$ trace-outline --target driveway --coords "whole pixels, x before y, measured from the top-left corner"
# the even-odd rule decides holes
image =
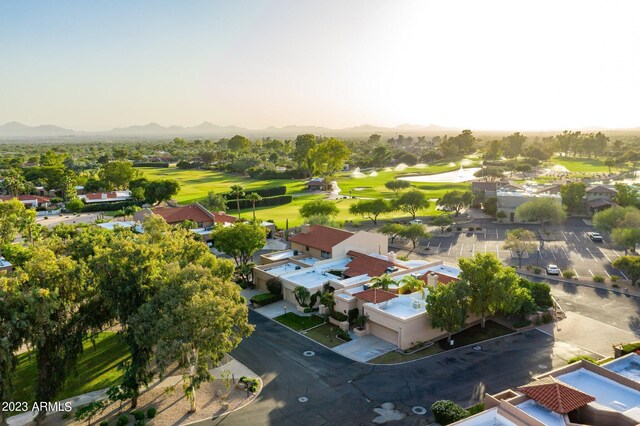
[[[397,346],[384,340],[372,335],[366,335],[361,337],[353,336],[353,340],[333,348],[333,351],[355,361],[362,362],[367,362],[372,359],[396,349]]]

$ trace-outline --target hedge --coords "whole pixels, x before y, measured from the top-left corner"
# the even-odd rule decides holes
[[[469,412],[454,402],[449,400],[441,400],[436,402],[430,407],[436,421],[442,425],[447,425],[465,418],[469,416]]]
[[[170,163],[166,162],[141,162],[137,163],[133,162],[133,167],[149,167],[168,168]]]
[[[264,294],[260,294],[253,296],[250,300],[252,303],[264,306],[278,301],[283,299],[281,295],[275,295],[270,293],[266,293]]]
[[[249,191],[245,191],[245,195],[252,193],[256,193],[264,198],[272,197],[281,195],[285,195],[287,190],[286,186],[275,186],[277,187],[264,188],[256,190]],[[231,193],[226,193],[225,195],[228,200],[234,199],[234,195]]]
[[[258,207],[276,206],[291,203],[293,197],[290,195],[278,195],[280,196],[266,197],[261,200],[255,202],[255,206]],[[245,199],[240,199],[239,201],[241,209],[252,208],[253,206],[253,202],[249,200]],[[227,202],[227,207],[229,210],[233,210],[237,208],[236,200],[229,199]]]
[[[343,322],[348,320],[348,316],[340,312],[336,311],[335,311],[331,313],[331,317],[338,321]]]
[[[271,169],[266,169],[258,167],[252,167],[247,170],[247,173],[251,178],[260,180],[277,179],[303,179],[307,177],[306,171],[301,170],[297,169],[282,171],[282,172]]]
[[[96,212],[109,211],[120,210],[133,205],[140,206],[145,202],[141,201],[127,200],[127,201],[97,203],[93,203],[87,204],[81,209],[81,212]]]

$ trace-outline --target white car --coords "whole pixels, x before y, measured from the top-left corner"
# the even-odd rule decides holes
[[[560,275],[560,271],[561,272],[557,265],[551,264],[549,264],[546,269],[547,274],[550,275]]]
[[[422,220],[418,219],[415,219],[410,221],[410,224],[421,224],[419,225],[423,224]]]

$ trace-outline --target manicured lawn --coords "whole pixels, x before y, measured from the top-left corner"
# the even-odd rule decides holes
[[[304,333],[308,337],[330,348],[332,348],[341,344],[345,341],[340,340],[336,337],[339,327],[329,323],[323,325],[312,329]]]
[[[596,159],[565,157],[556,156],[551,161],[552,164],[562,165],[572,172],[596,172],[600,173],[609,171],[609,168],[603,164],[604,159]],[[612,167],[612,172],[618,169],[616,167]]]
[[[462,331],[453,335],[454,345],[452,348],[445,338],[438,341],[433,345],[421,351],[411,354],[404,354],[395,351],[379,356],[369,362],[376,364],[390,364],[410,361],[418,359],[451,349],[478,343],[490,339],[513,333],[513,330],[509,328],[492,321],[487,321],[484,330],[479,324]]]
[[[79,357],[75,373],[71,373],[60,392],[56,396],[56,400],[60,400],[85,393],[109,387],[119,382],[124,371],[116,369],[118,365],[129,358],[128,346],[123,342],[118,334],[110,332],[104,332],[97,335],[95,349],[90,341],[86,341],[83,345],[84,351]],[[35,384],[37,377],[37,373],[35,361],[35,354],[30,357],[31,353],[24,353],[18,356],[19,363],[13,378],[15,388],[12,400],[33,402],[35,398]]]
[[[293,329],[293,330],[300,331],[306,330],[312,327],[322,324],[325,320],[317,315],[305,316],[298,315],[291,312],[285,314],[274,318],[276,321]]]

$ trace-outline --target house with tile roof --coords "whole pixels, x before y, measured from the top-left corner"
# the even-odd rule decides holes
[[[594,185],[586,188],[584,199],[583,199],[586,210],[591,214],[613,207],[618,205],[614,201],[618,192],[613,186],[603,185]]]
[[[122,190],[120,191],[113,191],[93,193],[89,193],[78,195],[78,198],[82,200],[87,204],[102,203],[111,202],[126,201],[132,198],[130,190]]]
[[[599,365],[583,360],[554,370],[539,376],[529,383],[494,394],[486,394],[484,398],[485,411],[452,424],[459,426],[475,426],[493,424],[516,425],[547,426],[594,425],[603,426],[637,426],[640,422],[640,368],[638,362],[640,356],[633,354]]]
[[[46,207],[50,203],[51,199],[48,197],[43,196],[26,194],[25,194],[15,196],[13,195],[0,195],[0,201],[8,201],[12,199],[16,199],[22,203],[27,207],[31,207],[35,208],[43,206]]]
[[[328,259],[346,255],[349,250],[356,250],[362,252],[370,252],[374,251],[380,254],[386,254],[388,251],[388,239],[385,235],[378,233],[364,231],[360,231],[355,233],[331,227],[320,225],[311,225],[305,224],[300,227],[300,232],[294,235],[290,236],[288,240],[291,244],[291,249],[300,254],[304,254],[309,255],[318,259]]]

